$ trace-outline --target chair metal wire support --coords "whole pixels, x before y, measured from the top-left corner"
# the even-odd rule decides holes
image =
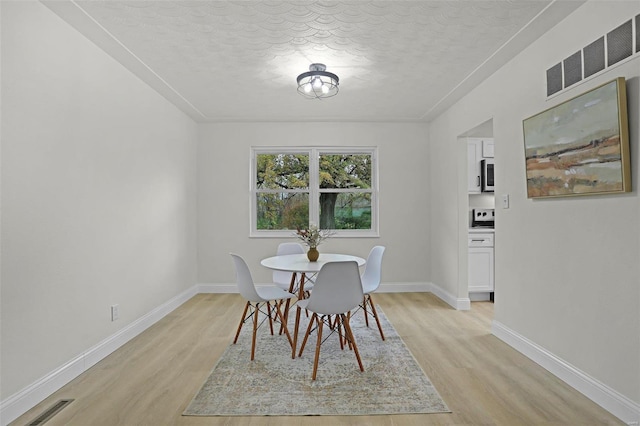
[[[321,345],[325,342],[327,338],[335,332],[335,329],[330,332],[329,335],[322,339],[322,332],[324,324],[330,325],[331,321],[331,315],[323,315],[319,317],[317,313],[313,313],[311,320],[307,328],[298,356],[301,356],[303,352],[310,333],[313,331],[317,331],[317,339],[312,380],[316,380]],[[349,344],[349,348],[354,351],[360,370],[364,372],[364,369],[356,343],[346,314],[338,314],[334,327],[339,330],[341,349],[344,349],[342,334],[341,330],[344,325],[344,338]],[[315,328],[312,327],[315,322],[317,324]]]
[[[385,338],[374,303],[370,294],[365,294],[363,299],[363,303],[358,307],[354,313],[361,309],[364,311],[365,321],[366,326],[369,327],[368,315],[370,314],[375,320],[380,333],[381,338],[384,342]],[[370,307],[370,310],[367,308]]]
[[[251,302],[247,302],[247,306],[245,307],[245,311],[241,320],[242,323],[241,326],[250,320],[252,320],[253,316],[258,312],[264,313],[264,317],[259,322],[256,329],[259,329],[264,323],[268,318],[271,321],[278,321],[278,317],[274,318],[271,313],[271,308],[269,304],[267,304],[268,310],[270,312],[266,312],[259,307],[260,304],[258,303],[254,306]],[[239,331],[233,343],[235,344],[239,335]],[[249,315],[245,315],[247,310],[249,310]],[[274,335],[273,330],[271,330],[271,334]]]
[[[283,317],[280,308],[282,302],[280,301],[276,302],[276,306],[272,307],[270,302],[263,302],[262,305],[267,304],[267,311],[265,312],[261,307],[261,303],[257,301],[254,306],[253,302],[248,301],[245,306],[240,323],[237,330],[233,343],[236,344],[240,334],[242,327],[245,323],[253,318],[253,325],[251,359],[253,361],[255,353],[256,335],[257,331],[264,323],[269,318],[270,331],[271,335],[274,335],[273,323],[274,321],[283,323]],[[290,345],[293,346],[293,342],[287,330],[286,334]],[[261,311],[265,316],[258,324],[259,314]],[[250,314],[246,314],[248,310]]]
[[[316,313],[316,321],[321,321],[329,327],[331,331],[327,336],[322,339],[321,345],[332,335],[337,331],[339,333],[339,337],[341,345],[341,349],[344,349],[343,342],[346,342],[347,338],[345,334],[344,338],[343,337],[341,325],[341,322],[338,315],[336,315],[336,319],[332,322],[332,315],[323,315],[318,319]],[[308,334],[312,333],[318,329],[318,324],[313,328],[314,320],[312,315],[308,328]],[[351,345],[351,341],[349,341],[349,348],[352,349]],[[299,355],[299,357],[302,353],[302,348]]]

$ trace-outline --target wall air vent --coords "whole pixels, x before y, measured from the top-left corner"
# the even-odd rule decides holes
[[[635,16],[635,26],[636,32],[635,30],[636,38],[636,47],[635,51],[636,53],[640,53],[640,15]]]
[[[550,96],[555,93],[561,91],[563,87],[562,78],[562,63],[559,63],[547,70],[547,96]]]
[[[584,79],[601,71],[605,68],[605,60],[604,35],[597,40],[587,46],[583,49],[584,61]]]
[[[602,72],[606,69],[640,53],[640,15],[636,15],[633,19],[627,21],[578,51],[565,58],[562,62],[556,64],[546,70],[547,98],[583,80]],[[634,33],[635,35],[635,53],[634,50]]]
[[[610,66],[632,55],[633,54],[632,21],[630,20],[607,34],[607,44],[608,58],[607,65]]]
[[[563,62],[564,76],[564,87],[568,87],[582,80],[582,54],[580,50],[564,60]]]

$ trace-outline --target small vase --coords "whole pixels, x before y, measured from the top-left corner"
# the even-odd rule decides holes
[[[309,261],[314,262],[318,260],[319,256],[319,252],[316,247],[312,247],[308,249],[307,256],[309,260]]]

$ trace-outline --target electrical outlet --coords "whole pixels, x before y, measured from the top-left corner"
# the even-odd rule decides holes
[[[117,304],[111,306],[111,321],[115,321],[119,319],[119,305]]]

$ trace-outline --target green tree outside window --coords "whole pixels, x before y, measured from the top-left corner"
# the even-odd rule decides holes
[[[292,230],[298,227],[307,227],[310,222],[319,224],[320,229],[349,230],[372,230],[372,203],[373,187],[372,182],[373,164],[373,156],[371,152],[361,152],[348,153],[314,150],[304,153],[283,153],[273,152],[257,153],[255,161],[256,230]],[[314,207],[310,204],[314,202],[318,203]]]

